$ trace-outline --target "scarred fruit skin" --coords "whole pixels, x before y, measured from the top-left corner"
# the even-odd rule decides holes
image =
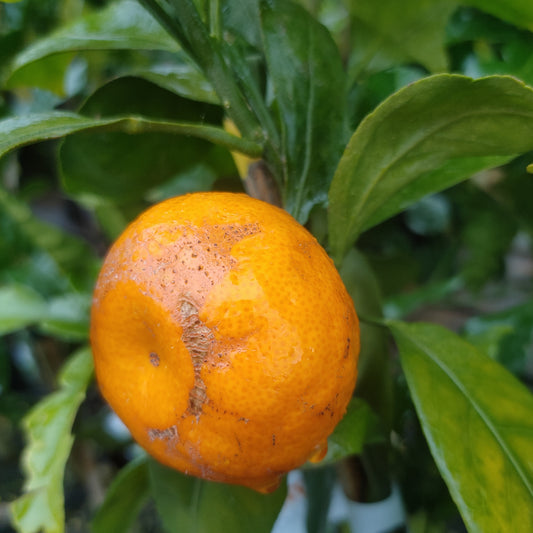
[[[332,262],[315,238],[285,211],[240,193],[193,193],[167,200],[143,212],[124,232],[109,250],[97,281],[91,313],[91,339],[97,378],[102,394],[130,430],[135,440],[160,462],[191,475],[222,482],[240,484],[266,493],[275,489],[284,473],[325,452],[327,439],[343,415],[355,387],[359,339],[358,321],[352,302]]]

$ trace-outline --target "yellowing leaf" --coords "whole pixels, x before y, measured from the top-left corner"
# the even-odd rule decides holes
[[[445,328],[429,324],[408,324],[390,320],[388,324],[398,345],[402,365],[421,424],[435,461],[461,513],[470,532],[533,532],[533,395],[503,367]]]

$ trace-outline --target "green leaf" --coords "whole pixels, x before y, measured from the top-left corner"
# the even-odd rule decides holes
[[[148,119],[141,116],[119,116],[103,119],[90,118],[74,113],[57,111],[12,117],[0,122],[0,158],[11,150],[40,141],[60,138],[76,132],[99,129],[104,131],[117,132],[123,132],[129,135],[151,132],[160,132],[201,138],[251,156],[256,158],[261,152],[261,147],[255,143],[229,134],[219,127],[190,123]]]
[[[328,440],[328,451],[326,456],[322,462],[317,465],[319,467],[362,452],[365,445],[385,441],[385,434],[378,417],[364,400],[357,398],[353,398],[348,407],[347,412],[336,427],[333,433]]]
[[[26,286],[14,284],[0,288],[0,335],[4,335],[22,328],[42,320],[46,315],[47,306],[45,301],[38,293]]]
[[[379,2],[371,0],[349,0],[348,5],[353,21],[351,29],[354,36],[354,48],[350,57],[352,77],[357,78],[361,72],[376,72],[400,63],[418,63],[432,72],[447,70],[447,59],[444,46],[446,28],[449,18],[456,6],[455,0],[411,0],[407,2],[399,2],[395,0],[386,0]]]
[[[442,190],[467,178],[478,171],[506,163],[512,158],[533,148],[532,124],[533,118],[533,89],[511,77],[495,76],[474,80],[463,76],[442,74],[425,78],[398,91],[386,100],[361,123],[353,135],[337,168],[330,190],[330,242],[334,258],[339,262],[361,232],[397,213],[425,195]]]
[[[128,533],[143,505],[149,497],[149,472],[147,456],[143,455],[132,461],[122,468],[107,491],[105,501],[98,510],[92,522],[92,532],[97,533]]]
[[[225,0],[221,15],[223,20],[224,30],[233,32],[244,39],[248,43],[254,47],[260,49],[262,45],[259,12],[259,4],[258,0]]]
[[[24,494],[11,504],[12,522],[20,533],[61,533],[65,531],[64,512],[63,477],[65,465],[71,450],[73,439],[71,428],[78,409],[85,396],[85,392],[92,375],[93,367],[91,352],[88,348],[83,348],[73,354],[64,366],[59,376],[59,390],[46,397],[34,407],[24,419],[23,425],[27,440],[27,445],[23,453],[22,463],[26,478],[24,488]]]
[[[82,240],[65,232],[57,227],[37,219],[32,213],[30,207],[0,187],[0,207],[8,218],[17,226],[18,230],[30,243],[50,256],[66,278],[75,284],[88,289],[87,285],[92,285],[97,269],[98,261],[89,245]],[[44,133],[40,130],[29,127],[24,117],[20,117],[17,128],[16,119],[8,119],[0,123],[0,132],[6,132],[9,136],[7,141],[0,140],[0,145],[7,149],[6,144],[17,145],[17,142],[28,142],[29,134],[28,127],[38,137]],[[49,120],[55,125],[50,128],[59,128],[57,116]],[[65,121],[71,125],[72,116],[66,116]]]
[[[97,120],[68,112],[58,111],[47,112],[11,117],[0,121],[0,158],[12,150],[26,145],[41,141],[59,138],[77,131],[84,130],[93,127],[100,127],[114,123],[118,119]]]
[[[334,467],[325,468],[305,469],[303,472],[305,492],[305,496],[307,500],[306,533],[323,533],[331,530],[328,528],[329,516],[329,510],[332,498],[332,494],[338,481]],[[282,531],[284,529],[278,528]]]
[[[533,213],[529,199],[533,196],[533,180],[531,175],[533,172],[533,165],[529,164],[533,156],[533,154],[529,153],[511,162],[506,168],[505,178],[497,181],[496,183],[491,183],[486,192],[505,208],[510,218],[517,221],[523,229],[533,235]]]
[[[475,291],[480,289],[487,283],[504,275],[506,255],[519,228],[512,211],[505,209],[492,198],[476,187],[469,187],[460,194],[453,195],[456,215],[456,219],[460,220],[459,238],[465,253],[460,266],[460,276],[466,283],[467,287]]]
[[[449,331],[439,326],[420,323],[414,325],[390,320],[389,325],[398,345],[401,361],[421,424],[435,461],[470,532],[503,531],[533,531],[533,465],[531,453],[533,445],[533,395],[517,380],[501,366]]]
[[[268,124],[259,124],[250,104],[244,97],[239,84],[238,76],[232,70],[227,60],[229,54],[223,54],[222,49],[226,45],[209,32],[193,0],[180,0],[180,2],[159,2],[155,0],[139,0],[153,15],[168,32],[181,44],[183,48],[199,66],[213,86],[224,105],[225,110],[243,136],[262,143],[270,144]],[[214,9],[220,9],[220,4],[213,4]],[[227,46],[227,52],[231,51],[231,47]]]
[[[32,67],[33,64],[53,55],[90,50],[159,50],[171,52],[179,51],[179,46],[138,2],[131,0],[123,0],[111,3],[108,7],[97,12],[88,14],[70,24],[63,26],[48,36],[32,44],[16,56],[10,68],[10,75],[8,82],[10,87],[27,84],[31,86],[35,85],[35,71]]]
[[[530,348],[533,344],[533,301],[528,302],[499,312],[471,318],[465,324],[464,333],[468,340],[478,346],[482,346],[491,357],[502,364],[512,372],[519,375],[527,371],[528,366],[533,362],[533,353]]]
[[[200,71],[196,68],[186,63],[166,63],[153,65],[148,68],[136,70],[132,72],[133,76],[142,78],[147,80],[182,97],[201,102],[213,104],[220,104],[220,101],[215,91]]]
[[[386,427],[390,427],[394,407],[393,396],[393,375],[389,344],[390,340],[381,327],[364,320],[362,318],[380,319],[382,311],[382,300],[380,287],[375,273],[364,255],[356,249],[350,249],[339,271],[347,290],[352,298],[360,320],[360,348],[356,394],[368,403],[374,412],[378,414]]]
[[[107,128],[68,137],[59,151],[65,189],[71,194],[89,197],[104,197],[122,205],[142,199],[147,191],[189,169],[200,162],[210,167],[217,177],[221,175],[231,175],[234,166],[228,151],[215,147],[211,143],[221,144],[225,148],[248,152],[250,148],[256,157],[262,152],[262,148],[255,143],[227,133],[219,124],[222,112],[220,108],[187,100],[144,80],[128,77],[115,80],[96,91],[83,106],[81,113],[92,116],[123,115],[139,115],[146,118],[131,119],[129,124],[116,122],[114,131]],[[192,123],[194,119],[208,124]]]
[[[235,533],[270,533],[273,525],[285,500],[286,492],[285,484],[271,494],[265,495],[243,487],[212,482],[190,477],[165,467],[152,459],[149,464],[152,494],[166,530],[170,533],[180,533],[184,531],[198,533],[219,533],[223,524],[223,530]]]
[[[388,299],[384,306],[384,313],[387,318],[396,319],[403,318],[410,314],[413,314],[422,307],[441,302],[452,293],[464,288],[464,283],[460,278],[455,277],[442,281],[426,282],[421,286],[416,288],[412,288],[407,292],[400,293]]]
[[[284,207],[301,222],[305,222],[312,207],[317,204],[325,203],[328,187],[346,139],[345,120],[346,80],[339,52],[328,30],[316,21],[306,10],[292,2],[276,0],[262,0],[260,4],[263,38],[268,70],[271,79],[281,126],[283,149],[283,184]]]
[[[45,315],[39,324],[40,329],[43,333],[69,341],[82,341],[88,338],[89,334],[89,319],[91,300],[90,294],[69,293],[64,295],[56,297],[49,301]]]
[[[465,3],[476,7],[481,10],[491,14],[515,25],[533,31],[533,3],[528,0],[467,0]]]

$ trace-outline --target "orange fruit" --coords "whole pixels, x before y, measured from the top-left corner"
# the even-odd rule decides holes
[[[244,485],[265,493],[276,488],[283,474],[310,459],[320,459],[325,453],[328,437],[345,412],[355,386],[359,339],[358,321],[352,302],[332,262],[315,238],[285,211],[242,194],[212,192],[191,194],[167,200],[143,212],[112,245],[96,283],[91,316],[91,339],[97,378],[102,394],[130,430],[135,440],[157,460],[185,473],[212,480]]]

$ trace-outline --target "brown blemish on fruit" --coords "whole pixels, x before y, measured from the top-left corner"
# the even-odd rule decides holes
[[[344,359],[348,358],[350,351],[351,338],[349,336],[347,339],[347,342],[344,354]]]
[[[180,313],[183,332],[181,338],[190,354],[192,360],[194,372],[194,384],[189,394],[188,412],[196,416],[201,414],[203,405],[207,400],[206,386],[202,379],[201,374],[202,367],[206,362],[209,348],[214,340],[214,336],[211,330],[199,319],[197,307],[188,299],[183,299],[180,305]]]
[[[169,427],[162,430],[158,429],[152,428],[148,430],[148,435],[151,441],[158,439],[168,441],[178,438],[178,433],[176,425],[174,425]]]
[[[154,367],[158,367],[160,363],[160,359],[157,353],[155,352],[151,352],[150,355],[150,362]]]

